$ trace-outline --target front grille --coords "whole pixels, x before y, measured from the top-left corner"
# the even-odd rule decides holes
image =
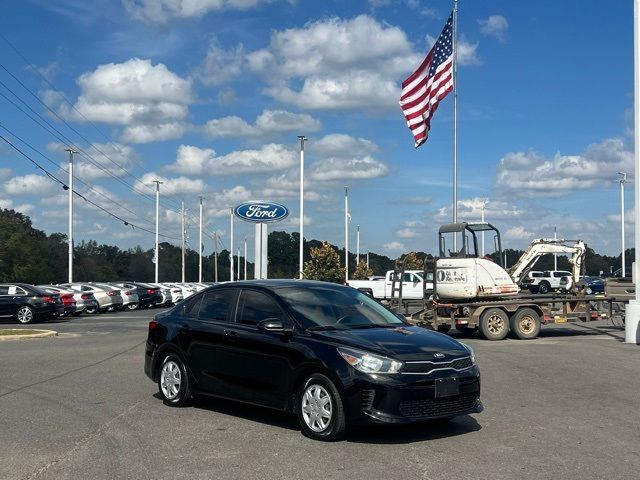
[[[469,368],[473,365],[472,361],[470,357],[463,357],[465,358],[460,358],[449,361],[441,362],[432,362],[428,361],[422,362],[406,362],[401,372],[402,373],[413,373],[428,374],[435,370],[450,369],[459,371],[464,369]]]
[[[401,414],[406,417],[415,417],[438,416],[458,413],[472,409],[476,403],[478,397],[477,393],[471,393],[452,397],[433,399],[408,400],[400,402],[399,410]]]
[[[365,389],[361,391],[361,406],[363,411],[369,411],[372,409],[375,395],[375,390],[371,389]]]

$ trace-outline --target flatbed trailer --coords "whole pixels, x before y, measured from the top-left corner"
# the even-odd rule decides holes
[[[557,323],[584,322],[603,319],[607,319],[624,321],[624,300],[613,297],[599,296],[555,295],[519,295],[514,297],[455,302],[431,298],[424,301],[423,308],[407,316],[408,322],[445,333],[454,328],[463,333],[479,332],[482,337],[491,340],[502,340],[510,333],[518,339],[533,339],[538,337],[542,325]]]

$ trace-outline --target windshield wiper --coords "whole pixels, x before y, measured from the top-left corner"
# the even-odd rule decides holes
[[[379,328],[395,328],[399,325],[387,324],[358,324],[350,326],[350,328],[354,329],[358,329]]]
[[[319,331],[332,330],[336,330],[345,329],[336,326],[328,325],[315,325],[317,326],[312,326],[305,329],[308,331]]]

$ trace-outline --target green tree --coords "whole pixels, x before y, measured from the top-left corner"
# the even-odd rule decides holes
[[[304,268],[303,273],[305,278],[311,280],[317,280],[338,283],[344,283],[345,269],[340,266],[340,260],[339,256],[331,244],[325,241],[320,248],[311,248],[310,255],[310,260],[304,264]]]
[[[361,261],[357,265],[352,277],[355,280],[365,280],[373,275],[373,269],[367,266],[366,262]]]

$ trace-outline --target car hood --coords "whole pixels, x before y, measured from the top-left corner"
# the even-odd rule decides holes
[[[397,359],[403,361],[444,361],[448,358],[455,358],[468,355],[468,351],[457,341],[446,335],[420,327],[410,326],[402,326],[397,328],[381,328],[359,329],[331,330],[319,332],[313,332],[313,335],[329,341],[337,346],[348,346]]]

